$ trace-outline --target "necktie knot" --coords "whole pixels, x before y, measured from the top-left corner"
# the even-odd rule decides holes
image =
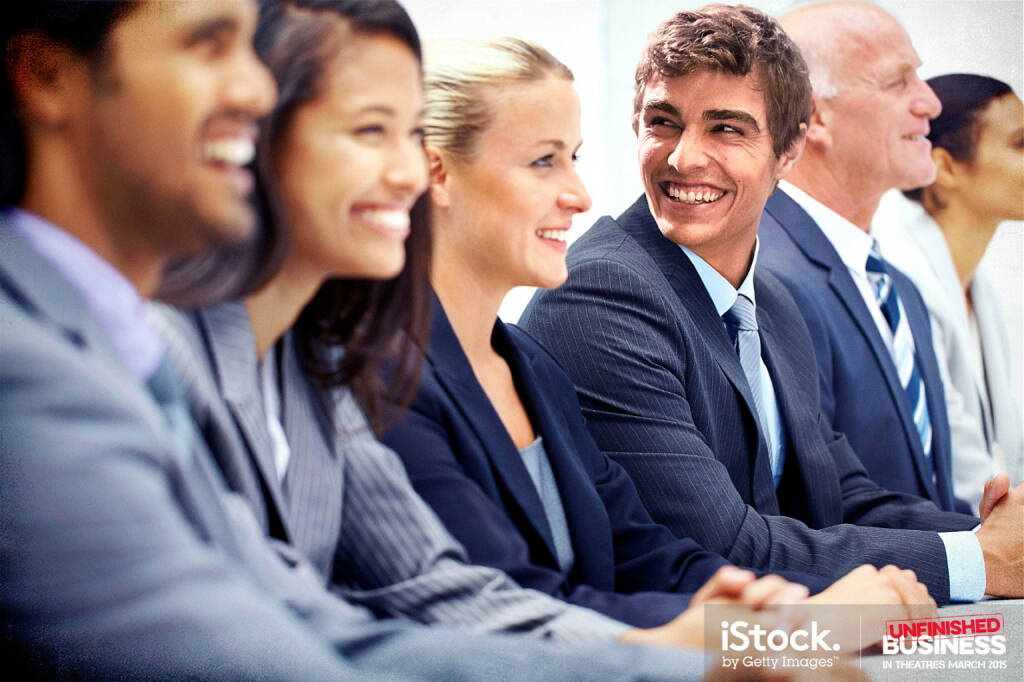
[[[739,294],[732,307],[722,316],[726,323],[731,325],[742,331],[756,331],[758,330],[753,302],[742,294]]]
[[[887,276],[888,274],[884,267],[877,240],[872,242],[872,246],[867,257],[866,264],[866,271],[873,274]]]

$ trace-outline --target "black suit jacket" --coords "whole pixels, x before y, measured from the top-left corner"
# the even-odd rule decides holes
[[[787,438],[785,468],[778,492],[773,487],[766,444],[758,432],[750,391],[732,344],[695,269],[679,247],[662,237],[643,197],[616,220],[605,216],[569,250],[569,282],[557,290],[538,292],[519,322],[551,350],[574,380],[590,430],[601,449],[628,470],[654,519],[736,563],[767,570],[797,569],[835,578],[863,562],[898,565],[915,570],[939,603],[949,599],[946,553],[936,530],[968,530],[976,524],[972,517],[940,511],[923,499],[882,490],[869,479],[843,435],[835,432],[819,408],[817,364],[806,325],[784,287],[768,273],[755,273],[757,316],[765,362],[772,377]]]
[[[514,444],[478,381],[440,305],[435,314],[427,362],[418,396],[407,416],[384,436],[384,442],[398,452],[418,493],[429,503],[476,562],[499,567],[522,585],[543,591],[642,628],[665,623],[686,608],[690,595],[726,562],[689,539],[680,539],[650,519],[626,471],[599,451],[585,426],[572,384],[552,356],[522,330],[496,322],[491,344],[508,362],[518,390],[537,432],[541,435],[557,482],[576,558],[568,575],[558,567],[552,535],[539,495]],[[819,590],[826,582],[809,576],[791,576]]]
[[[813,341],[818,362],[821,406],[835,428],[843,432],[873,480],[889,489],[927,498],[943,509],[970,512],[969,504],[956,499],[953,494],[950,432],[941,377],[935,357],[927,308],[914,284],[896,269],[885,263],[903,307],[916,345],[915,362],[924,382],[932,432],[932,457],[936,479],[927,463],[909,404],[888,350],[844,262],[814,220],[784,192],[777,190],[767,203],[759,229],[761,244],[759,264],[779,278],[786,286],[802,312]]]

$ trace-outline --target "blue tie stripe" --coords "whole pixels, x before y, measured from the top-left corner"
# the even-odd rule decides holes
[[[892,281],[881,260],[876,243],[872,248],[866,262],[866,271],[874,286],[876,300],[893,333],[893,353],[898,375],[912,411],[913,420],[921,442],[925,458],[935,477],[931,455],[932,431],[923,381],[915,362],[912,336],[908,324],[902,314],[898,295],[892,285]]]

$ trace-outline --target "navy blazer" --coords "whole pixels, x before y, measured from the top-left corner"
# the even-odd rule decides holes
[[[687,607],[690,595],[727,561],[687,539],[680,539],[651,520],[626,472],[597,449],[585,426],[572,384],[554,359],[521,329],[496,322],[491,344],[508,362],[520,396],[537,432],[541,434],[560,492],[576,559],[568,576],[558,568],[552,536],[539,495],[515,445],[474,374],[441,306],[436,307],[427,361],[418,396],[406,416],[382,440],[399,454],[418,493],[430,504],[476,563],[498,567],[521,584],[590,608],[640,628],[664,624]],[[827,582],[803,575],[813,589],[821,589]]]
[[[869,478],[842,434],[836,433],[819,409],[817,366],[808,330],[786,288],[767,272],[754,273],[757,311],[763,355],[774,385],[787,438],[785,467],[778,491],[774,488],[766,444],[758,431],[752,397],[731,341],[695,268],[678,246],[663,237],[642,197],[616,220],[605,216],[569,249],[569,281],[559,289],[537,293],[519,323],[553,352],[575,383],[589,428],[600,448],[630,473],[651,516],[681,537],[688,536],[733,562],[765,570],[796,569],[836,578],[861,563],[894,564],[915,570],[938,602],[948,601],[949,588],[944,546],[934,530],[970,530],[977,522],[972,517],[940,511],[928,501],[879,489]]]
[[[784,282],[804,316],[814,344],[818,365],[822,411],[836,429],[844,433],[871,477],[879,486],[929,499],[940,508],[971,513],[969,505],[953,497],[950,432],[941,377],[935,357],[927,309],[915,285],[898,270],[884,263],[904,307],[916,347],[915,361],[924,382],[932,430],[932,455],[935,479],[926,460],[910,407],[890,354],[864,301],[844,262],[814,220],[786,193],[777,190],[767,203],[759,228],[761,247],[758,263]]]

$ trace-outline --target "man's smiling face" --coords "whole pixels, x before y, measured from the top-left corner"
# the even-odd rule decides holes
[[[688,247],[710,263],[744,252],[749,257],[763,207],[778,182],[792,168],[803,144],[797,143],[779,158],[774,155],[771,134],[768,128],[765,101],[754,74],[739,76],[710,71],[700,71],[677,77],[654,76],[647,82],[634,126],[638,137],[638,153],[644,187],[651,211],[662,233],[671,241]]]

